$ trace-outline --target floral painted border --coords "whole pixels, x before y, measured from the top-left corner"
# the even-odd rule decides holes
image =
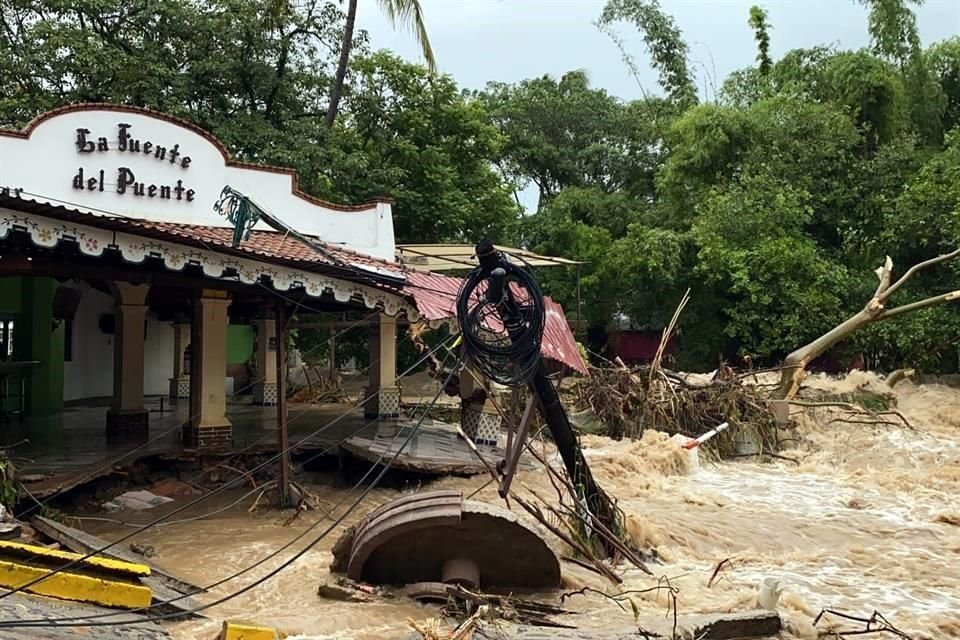
[[[222,254],[215,251],[193,248],[122,232],[117,232],[76,224],[32,214],[15,212],[7,209],[0,209],[0,239],[6,238],[10,231],[17,229],[27,232],[35,245],[52,249],[64,240],[74,240],[83,255],[100,258],[107,249],[117,249],[127,262],[141,264],[149,257],[162,259],[165,266],[172,271],[181,271],[189,265],[201,266],[205,276],[216,279],[223,278],[227,272],[235,272],[242,283],[253,285],[268,277],[276,290],[281,291],[302,288],[313,298],[330,292],[338,302],[346,302],[359,298],[369,309],[381,309],[386,315],[395,316],[402,313],[413,323],[421,317],[414,305],[402,297],[362,285],[309,272]]]

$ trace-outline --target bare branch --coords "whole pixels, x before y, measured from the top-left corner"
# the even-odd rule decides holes
[[[588,592],[599,595],[615,603],[622,611],[626,611],[626,610],[622,603],[615,597],[607,594],[597,589],[587,586],[586,586],[578,590],[568,592],[561,594],[560,599],[561,603],[565,602],[566,599],[575,595],[584,595]]]
[[[868,424],[888,424],[894,426],[901,426],[896,423],[890,422],[883,419],[883,416],[889,416],[893,415],[898,417],[906,428],[915,430],[915,428],[901,412],[895,409],[889,409],[884,411],[874,412],[853,403],[834,401],[807,401],[789,400],[788,404],[808,408],[833,407],[843,409],[857,415],[869,416],[875,419],[871,421],[861,423]],[[836,418],[831,421],[854,422],[848,419]]]
[[[886,302],[892,294],[905,284],[907,280],[920,270],[951,259],[960,255],[960,248],[949,253],[938,256],[912,266],[907,272],[892,285],[885,290],[879,297],[880,302]]]
[[[886,255],[885,263],[875,271],[879,280],[879,285],[874,295],[874,299],[879,298],[882,293],[889,287],[892,275],[893,263],[891,257]]]
[[[886,310],[877,316],[877,320],[883,320],[913,311],[945,302],[951,301],[960,298],[960,289],[912,303],[907,304],[891,309]]]
[[[707,588],[711,588],[714,581],[723,567],[728,564],[732,566],[732,558],[727,557],[718,562],[714,570],[709,579],[707,584]]]

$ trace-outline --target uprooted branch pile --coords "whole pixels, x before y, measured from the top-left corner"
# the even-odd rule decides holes
[[[639,438],[645,429],[653,429],[671,434],[677,433],[694,438],[728,421],[732,428],[712,439],[708,445],[722,456],[735,455],[735,434],[751,430],[764,451],[775,451],[779,448],[775,418],[767,405],[768,397],[758,385],[744,384],[743,378],[728,368],[721,368],[708,380],[695,380],[659,367],[644,366],[632,369],[613,364],[603,367],[591,367],[590,376],[579,380],[573,390],[577,409],[592,411],[602,424],[602,434],[615,438]]]

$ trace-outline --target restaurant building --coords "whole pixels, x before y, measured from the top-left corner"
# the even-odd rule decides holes
[[[4,415],[28,420],[57,415],[74,404],[102,405],[102,429],[109,438],[149,434],[151,415],[144,398],[159,396],[190,404],[181,439],[190,448],[229,447],[233,434],[228,399],[250,386],[252,404],[273,405],[283,393],[283,368],[276,365],[285,343],[282,328],[295,311],[369,315],[371,365],[364,416],[391,420],[399,415],[400,393],[396,385],[396,342],[398,325],[427,321],[433,326],[452,321],[458,279],[412,271],[397,260],[390,200],[381,199],[350,206],[321,201],[301,191],[293,170],[236,161],[216,138],[186,121],[146,109],[106,104],[78,104],[56,109],[38,117],[21,130],[0,130],[0,398]],[[559,317],[550,321],[556,338],[545,342],[545,354],[573,369],[584,369],[558,304]]]

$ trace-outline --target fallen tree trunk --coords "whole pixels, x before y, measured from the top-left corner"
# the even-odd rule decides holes
[[[888,255],[883,266],[875,270],[879,280],[878,289],[862,310],[813,341],[789,354],[783,361],[778,396],[783,399],[792,399],[797,393],[806,373],[806,369],[812,361],[862,327],[875,322],[888,319],[924,308],[960,298],[960,289],[897,307],[887,308],[888,299],[918,271],[953,258],[960,255],[960,248],[953,251],[914,265],[898,280],[891,284],[893,264]]]

